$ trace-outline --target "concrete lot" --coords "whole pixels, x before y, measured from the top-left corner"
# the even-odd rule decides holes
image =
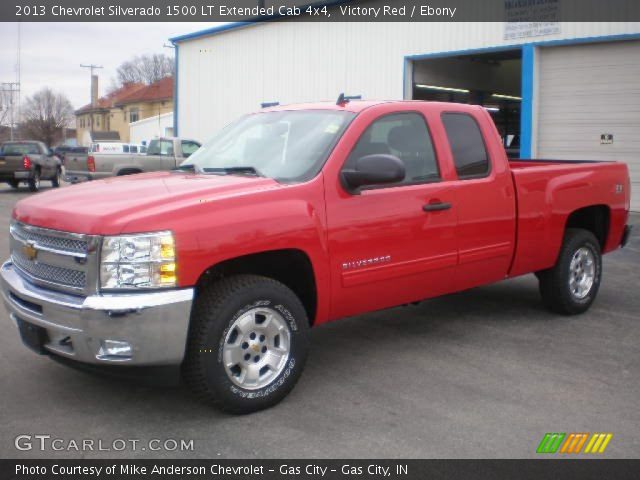
[[[0,419],[0,457],[94,457],[306,458],[357,457],[414,458],[535,457],[535,450],[545,432],[613,432],[613,439],[603,457],[640,457],[640,226],[627,248],[605,257],[603,282],[597,302],[587,314],[568,318],[552,315],[541,307],[535,277],[529,276],[403,308],[348,319],[313,330],[313,347],[305,373],[293,393],[275,409],[244,417],[228,416],[195,401],[187,390],[146,387],[102,378],[68,369],[24,348],[4,309],[0,313]],[[100,439],[108,446],[115,439],[194,439],[194,452],[109,451],[89,452],[16,451],[13,438],[21,434],[47,434],[67,440]],[[8,257],[7,231],[12,204],[30,194],[24,189],[17,193],[0,185],[0,258]]]

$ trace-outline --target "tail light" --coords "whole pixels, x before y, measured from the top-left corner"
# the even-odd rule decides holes
[[[30,170],[32,165],[31,159],[26,155],[23,158],[23,168],[26,170]]]
[[[88,156],[87,161],[87,165],[88,171],[93,172],[95,172],[96,167],[95,166],[95,158],[92,156]]]

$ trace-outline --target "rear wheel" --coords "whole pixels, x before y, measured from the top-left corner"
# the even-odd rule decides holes
[[[183,372],[186,382],[197,395],[220,408],[232,413],[244,414],[271,407],[280,401],[292,390],[300,375],[307,357],[309,325],[305,310],[299,299],[288,287],[270,278],[251,275],[239,275],[220,281],[201,291],[194,306],[187,353],[183,367]]]
[[[556,264],[553,268],[538,273],[540,292],[545,306],[554,312],[569,315],[578,314],[587,311],[597,296],[600,284],[602,271],[602,263],[599,243],[596,238],[591,232],[580,229],[568,229]]]
[[[36,168],[33,175],[28,181],[29,190],[32,192],[36,192],[40,189],[41,177],[40,170]]]
[[[60,187],[62,173],[60,168],[57,168],[54,176],[51,181],[54,188],[56,188]]]

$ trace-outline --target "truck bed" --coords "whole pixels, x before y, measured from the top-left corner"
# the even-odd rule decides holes
[[[630,184],[620,185],[620,179],[628,178],[628,166],[622,162],[536,159],[526,159],[509,162],[516,190],[517,220],[517,233],[516,250],[509,276],[514,276],[551,267],[555,263],[557,254],[562,243],[568,215],[582,208],[597,206],[611,228],[607,237],[603,239],[603,253],[613,250],[619,246],[628,214],[630,198]]]

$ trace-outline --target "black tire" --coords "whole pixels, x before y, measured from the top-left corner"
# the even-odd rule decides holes
[[[28,183],[29,190],[32,192],[37,192],[40,188],[41,175],[39,169],[35,169],[35,170],[31,178],[29,178]]]
[[[19,185],[19,181],[15,180],[12,180],[8,182],[8,183],[12,189],[18,189]]]
[[[229,413],[245,414],[268,408],[278,403],[293,389],[304,367],[309,347],[309,324],[305,309],[299,299],[288,287],[272,279],[254,275],[237,275],[219,281],[200,291],[193,308],[187,351],[183,365],[183,376],[190,388],[202,399]],[[267,377],[268,383],[259,388],[247,389],[235,383],[223,362],[224,344],[231,344],[231,338],[235,334],[234,343],[246,338],[247,333],[238,333],[234,327],[236,321],[259,309],[269,309],[280,315],[280,319],[286,328],[289,341],[289,352],[278,373],[272,372],[273,378]],[[239,369],[236,381],[242,376]],[[249,348],[245,352],[258,352]],[[244,341],[241,348],[247,348]],[[237,334],[244,335],[238,340]],[[265,337],[260,334],[260,342]],[[262,377],[263,366],[259,373]]]
[[[581,314],[588,310],[595,299],[599,289],[602,273],[602,260],[599,242],[591,232],[580,229],[567,229],[557,262],[553,268],[537,273],[540,291],[544,305],[550,310],[556,313],[567,315]],[[594,270],[593,282],[586,292],[579,294],[573,291],[569,284],[573,273],[571,269],[572,261],[577,252],[584,248],[592,258]]]
[[[59,188],[61,183],[61,179],[62,173],[60,168],[57,168],[54,176],[51,180],[52,186],[54,188]]]

